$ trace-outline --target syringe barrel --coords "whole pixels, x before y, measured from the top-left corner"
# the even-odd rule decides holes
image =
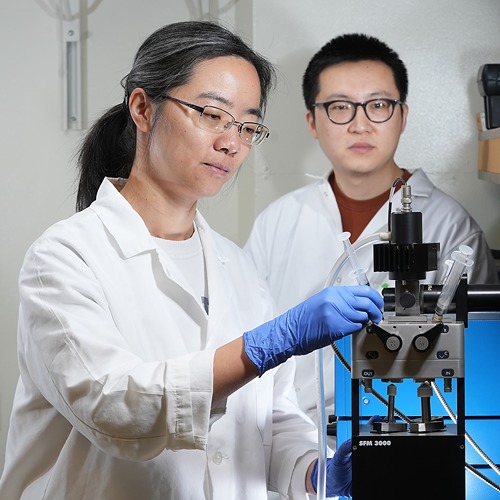
[[[366,274],[364,270],[359,268],[355,270],[353,270],[348,274],[357,281],[358,285],[366,285],[370,286],[370,284]]]
[[[349,239],[351,234],[348,232],[343,232],[338,236],[338,240],[343,242],[344,248],[351,266],[352,270],[349,274],[352,278],[356,279],[358,285],[369,285],[368,279],[366,275],[366,269],[361,268],[355,252],[351,244]]]
[[[471,266],[473,262],[468,256],[460,252],[453,252],[452,257],[454,260],[453,264],[447,278],[437,302],[435,311],[437,315],[443,316],[446,313],[455,293],[461,278],[466,268]]]

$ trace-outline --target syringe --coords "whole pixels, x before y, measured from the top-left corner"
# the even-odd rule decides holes
[[[453,260],[452,266],[447,276],[441,292],[438,299],[433,317],[433,322],[438,322],[442,321],[443,316],[447,311],[452,300],[461,278],[465,269],[472,266],[474,262],[470,257],[473,252],[472,248],[466,245],[460,245],[459,250],[453,252],[451,256]]]
[[[355,278],[359,285],[366,285],[370,286],[366,273],[367,269],[361,268],[356,255],[353,249],[349,239],[352,233],[349,232],[343,232],[338,236],[338,240],[343,242],[346,254],[347,254],[349,262],[352,268],[352,270],[349,274],[350,277]]]

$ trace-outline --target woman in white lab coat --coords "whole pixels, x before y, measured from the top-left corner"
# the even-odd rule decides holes
[[[274,73],[271,65],[230,31],[210,22],[187,22],[168,25],[153,33],[138,50],[132,70],[123,81],[126,101],[108,111],[91,129],[81,149],[78,214],[49,228],[29,249],[20,274],[19,357],[20,375],[9,430],[5,467],[0,483],[1,500],[37,499],[64,500],[266,499],[268,489],[279,492],[282,498],[302,498],[317,489],[317,432],[311,421],[297,409],[293,388],[293,355],[309,353],[359,329],[367,320],[380,321],[381,296],[368,287],[336,287],[320,293],[274,320],[273,305],[252,264],[238,247],[210,229],[196,208],[198,199],[216,194],[238,169],[252,147],[269,135],[261,121]],[[327,461],[327,494],[350,494],[350,451],[348,443]]]

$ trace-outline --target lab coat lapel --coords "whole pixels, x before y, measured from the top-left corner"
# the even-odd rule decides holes
[[[208,318],[202,304],[189,291],[185,290],[176,278],[176,266],[167,254],[158,251],[148,230],[143,220],[140,216],[117,190],[110,179],[105,179],[102,184],[97,196],[97,202],[91,205],[91,209],[96,213],[113,237],[123,257],[129,259],[144,253],[154,252],[158,257],[152,261],[158,263],[154,271],[158,276],[158,285],[163,292],[176,301],[193,320],[200,326],[201,344],[204,345],[206,341]],[[130,300],[133,304],[133,295]]]
[[[228,266],[230,261],[228,257],[220,254],[220,250],[217,246],[211,229],[201,215],[198,212],[195,219],[199,232],[204,254],[207,271],[209,306],[207,341],[207,348],[213,347],[217,347],[223,343],[233,340],[238,333],[242,333],[235,321],[237,314],[233,314],[231,306],[234,302],[233,295],[234,297],[233,287],[228,284]]]

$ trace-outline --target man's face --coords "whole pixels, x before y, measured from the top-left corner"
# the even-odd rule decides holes
[[[306,117],[311,135],[318,140],[322,149],[331,162],[336,175],[360,175],[368,173],[383,172],[394,168],[394,156],[400,137],[406,125],[408,106],[404,105],[396,105],[393,116],[385,123],[373,123],[368,118],[360,105],[354,119],[347,124],[339,125],[330,121],[324,108],[320,106],[315,108],[314,117],[308,110]],[[328,67],[320,75],[320,89],[315,102],[323,102],[339,99],[343,99],[355,102],[362,102],[376,98],[400,99],[391,68],[380,61],[345,62]]]

